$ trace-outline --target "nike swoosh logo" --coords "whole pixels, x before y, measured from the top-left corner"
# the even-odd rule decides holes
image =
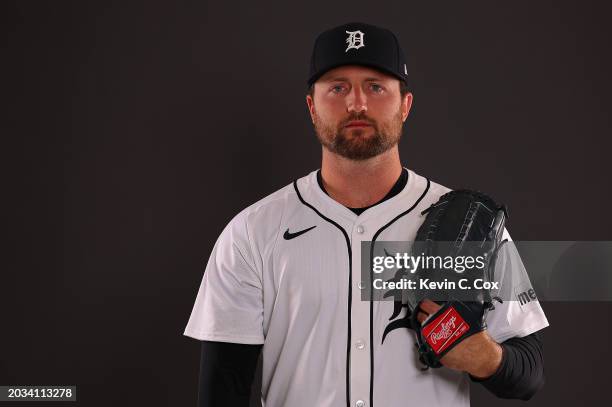
[[[288,228],[287,230],[286,230],[283,236],[285,240],[289,240],[297,237],[315,228],[317,226],[316,225],[311,227],[294,233],[290,233]]]

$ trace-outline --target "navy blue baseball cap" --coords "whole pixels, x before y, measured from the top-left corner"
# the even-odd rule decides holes
[[[409,85],[405,56],[394,33],[387,29],[363,23],[356,22],[342,25],[323,32],[316,38],[311,58],[310,71],[307,83],[309,87],[326,72],[337,67],[345,65],[359,65],[377,69],[394,76]]]

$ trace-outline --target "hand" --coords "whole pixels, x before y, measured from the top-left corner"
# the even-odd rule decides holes
[[[495,373],[501,363],[502,357],[502,347],[492,339],[486,330],[484,330],[465,339],[458,344],[442,357],[439,361],[446,367],[457,370],[464,371],[477,378],[485,378],[489,377]],[[422,324],[428,316],[433,314],[439,310],[441,306],[431,300],[425,299],[420,303],[420,311],[417,315],[417,320]]]

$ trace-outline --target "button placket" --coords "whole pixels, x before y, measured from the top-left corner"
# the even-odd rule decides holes
[[[370,374],[370,361],[367,342],[363,339],[369,335],[369,318],[365,318],[369,315],[369,303],[362,300],[362,291],[353,294],[351,313],[353,318],[353,322],[351,331],[352,351],[350,352],[351,364],[351,393],[350,397],[355,407],[366,407],[365,397],[367,397],[367,393],[363,394],[363,389],[369,388]],[[357,265],[361,264],[361,242],[368,239],[367,229],[364,224],[355,222],[353,225],[351,236],[354,249],[352,254],[354,267],[353,272],[353,282],[359,290],[363,290],[367,288],[367,282],[361,279],[361,268]]]

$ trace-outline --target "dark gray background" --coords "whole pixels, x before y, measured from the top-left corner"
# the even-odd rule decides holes
[[[320,149],[313,134],[304,101],[305,81],[313,38],[323,29],[356,19],[394,29],[404,47],[415,86],[414,106],[400,147],[404,165],[446,186],[479,188],[508,204],[511,215],[509,227],[515,240],[611,240],[609,209],[611,79],[609,7],[604,2],[574,1],[503,2],[479,1],[311,1],[262,5],[258,2],[126,2],[42,1],[2,2],[2,175],[3,231],[8,242],[3,246],[0,291],[0,384],[77,384],[82,406],[195,406],[199,355],[199,342],[182,336],[210,251],[222,228],[238,210],[320,166]],[[529,405],[596,405],[608,399],[606,386],[611,355],[610,303],[545,303],[544,307],[552,326],[545,331],[547,385]],[[496,400],[476,385],[473,390],[473,406],[485,406]],[[499,401],[497,405],[517,405],[522,403]]]

